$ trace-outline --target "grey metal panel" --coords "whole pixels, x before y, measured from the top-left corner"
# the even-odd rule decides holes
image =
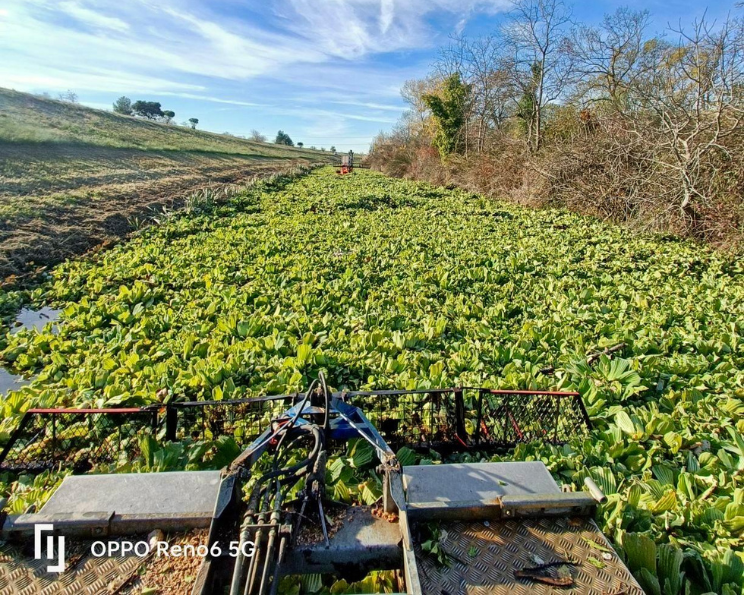
[[[560,493],[560,489],[542,462],[506,462],[504,463],[485,463],[409,466],[403,467],[403,478],[407,502],[416,507],[421,507],[428,503],[455,508],[460,504],[470,507],[475,503],[494,504],[506,495],[510,496]]]
[[[80,513],[91,513],[114,512],[118,515],[175,515],[182,514],[212,516],[219,489],[221,471],[200,471],[196,472],[180,472],[67,476],[40,512],[45,515]]]

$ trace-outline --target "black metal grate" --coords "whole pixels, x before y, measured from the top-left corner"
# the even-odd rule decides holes
[[[475,404],[475,422],[472,440],[474,444],[502,447],[508,447],[537,440],[552,444],[563,444],[590,427],[590,422],[579,393],[535,391],[509,391],[480,389]]]
[[[139,437],[147,433],[156,434],[158,424],[158,409],[32,409],[25,413],[19,425],[0,454],[0,471],[39,473],[47,469],[61,467],[78,472],[88,471],[97,465],[115,462],[121,458],[125,460],[137,455],[139,451]]]
[[[221,436],[232,436],[240,447],[247,446],[257,438],[269,425],[272,420],[290,407],[296,395],[280,395],[282,396],[220,401],[175,402],[168,405],[166,438],[170,440],[180,440],[188,437],[203,440],[213,440]]]
[[[395,450],[403,446],[415,448],[429,448],[450,444],[458,443],[458,426],[457,403],[463,392],[457,389],[431,389],[433,390],[358,392],[342,393],[342,397],[350,404],[359,408],[376,428],[391,448]]]

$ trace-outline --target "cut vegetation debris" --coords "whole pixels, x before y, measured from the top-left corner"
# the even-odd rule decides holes
[[[280,179],[258,184],[224,202],[171,218],[107,252],[54,268],[48,281],[31,292],[0,294],[8,308],[24,300],[63,309],[57,334],[27,330],[5,336],[1,362],[13,372],[39,376],[3,401],[2,438],[6,438],[28,406],[138,406],[168,398],[216,400],[298,391],[322,368],[333,387],[390,389],[456,386],[579,390],[595,426],[590,436],[559,447],[542,444],[520,445],[502,459],[543,460],[558,481],[577,490],[590,475],[608,497],[597,513],[600,527],[615,543],[647,593],[740,593],[743,584],[744,466],[744,262],[676,239],[638,237],[622,229],[565,212],[524,210],[469,194],[363,172],[341,177],[328,167],[296,180]],[[374,503],[380,486],[351,453],[329,468],[328,486],[336,500]],[[217,464],[219,444],[170,444],[144,461],[119,462],[122,469],[199,468]],[[7,477],[4,492],[13,511],[43,502],[59,475],[47,473],[33,479]],[[294,592],[318,592],[326,586],[305,581],[291,584]],[[592,557],[601,565],[604,551],[597,546]],[[586,358],[622,343],[623,349]],[[481,460],[474,452],[460,457],[464,461]]]

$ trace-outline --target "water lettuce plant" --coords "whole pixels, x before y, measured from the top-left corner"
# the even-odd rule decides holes
[[[460,385],[579,390],[595,425],[592,435],[560,447],[532,444],[519,446],[509,458],[543,460],[557,479],[578,489],[590,474],[609,495],[597,518],[648,593],[736,593],[742,589],[744,506],[744,263],[736,258],[666,237],[639,237],[623,229],[562,211],[521,209],[457,190],[449,190],[361,171],[345,177],[324,168],[298,180],[261,183],[221,204],[172,218],[112,250],[59,266],[28,299],[64,308],[59,332],[21,332],[5,338],[1,361],[16,372],[39,375],[30,385],[2,400],[1,440],[28,406],[135,406],[171,399],[225,399],[299,390],[322,368],[334,388],[416,388]],[[342,460],[329,470],[336,500],[368,499],[354,464]],[[138,464],[144,469],[195,463],[187,448],[172,451]],[[625,347],[588,364],[587,355],[623,343]],[[14,294],[7,294],[0,303],[14,303]]]

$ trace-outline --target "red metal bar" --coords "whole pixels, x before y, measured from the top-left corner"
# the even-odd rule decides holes
[[[557,396],[574,396],[572,397],[581,396],[576,392],[550,391],[514,390],[486,389],[490,394],[517,395],[534,395]]]
[[[513,428],[516,432],[519,439],[519,440],[523,440],[524,439],[524,435],[519,426],[516,422],[513,415],[509,412],[508,411],[508,416]]]
[[[26,413],[39,414],[87,414],[132,413],[143,413],[143,410],[139,408],[113,408],[91,409],[81,409],[56,408],[52,409],[29,409]]]

